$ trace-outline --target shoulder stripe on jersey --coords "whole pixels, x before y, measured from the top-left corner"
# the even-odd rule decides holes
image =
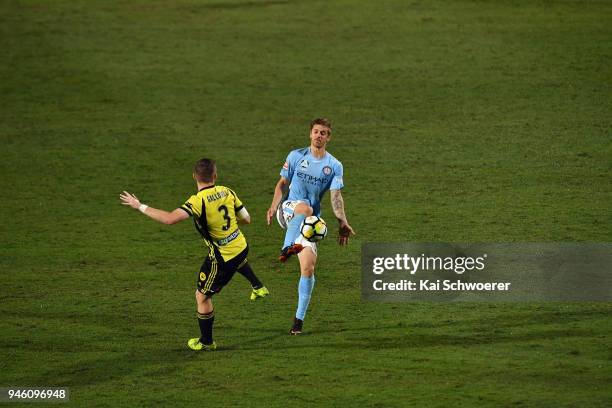
[[[192,216],[192,212],[189,210],[191,209],[185,208],[184,204],[183,206],[179,207],[180,209],[184,211],[190,216]]]

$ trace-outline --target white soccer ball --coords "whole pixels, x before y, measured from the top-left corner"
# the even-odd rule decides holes
[[[304,238],[311,242],[317,242],[323,239],[327,234],[327,227],[325,222],[322,218],[313,215],[305,218],[301,225],[300,230],[301,233]]]

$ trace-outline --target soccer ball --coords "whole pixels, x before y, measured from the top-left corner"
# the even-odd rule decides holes
[[[304,238],[311,242],[317,242],[323,239],[327,234],[327,227],[325,221],[321,218],[317,216],[307,216],[301,224],[300,231]]]

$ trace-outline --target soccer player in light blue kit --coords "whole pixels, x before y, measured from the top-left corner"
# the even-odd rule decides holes
[[[286,228],[285,237],[279,260],[284,263],[290,256],[298,254],[301,275],[298,287],[298,305],[290,335],[301,335],[304,320],[308,307],[315,281],[314,273],[317,257],[317,243],[308,241],[300,234],[300,226],[305,217],[312,215],[320,215],[320,202],[326,191],[330,190],[332,208],[339,224],[338,244],[348,245],[349,237],[355,233],[346,218],[341,190],[343,186],[343,167],[340,161],[326,151],[326,147],[331,138],[331,122],[326,119],[320,118],[312,121],[310,127],[310,146],[290,152],[281,170],[280,179],[276,185],[273,199],[267,214],[268,226],[275,215],[281,227]],[[288,197],[283,201],[288,186]]]

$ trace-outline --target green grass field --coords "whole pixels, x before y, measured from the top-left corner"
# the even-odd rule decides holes
[[[283,0],[71,1],[7,0],[0,2],[0,158],[2,202],[0,237],[0,386],[69,386],[72,406],[287,406],[448,407],[452,406],[605,407],[612,406],[611,303],[474,304],[470,303],[367,303],[360,300],[360,246],[366,242],[612,242],[612,3],[604,1],[287,1]],[[275,260],[282,240],[282,230],[265,226],[265,215],[281,165],[290,149],[308,145],[308,122],[319,115],[334,121],[334,137],[328,149],[345,164],[344,195],[349,220],[358,233],[347,249],[334,244],[335,232],[321,245],[317,282],[303,337],[287,336],[296,301],[297,263],[279,266]],[[191,222],[165,227],[119,205],[118,193],[127,188],[150,206],[172,210],[195,191],[190,172],[194,161],[205,156],[218,160],[219,182],[237,190],[254,219],[244,230],[251,244],[251,263],[273,294],[263,302],[250,303],[248,282],[238,275],[215,301],[218,352],[194,354],[184,344],[197,334],[192,280],[203,256]],[[332,218],[327,196],[322,215]]]

